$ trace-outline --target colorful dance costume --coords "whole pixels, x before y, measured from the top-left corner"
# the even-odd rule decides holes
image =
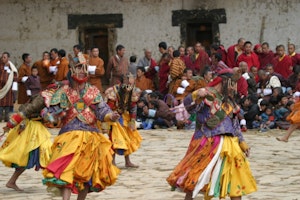
[[[51,135],[41,122],[35,117],[39,115],[36,109],[36,107],[32,105],[38,101],[40,101],[43,108],[43,98],[40,96],[34,100],[33,103],[28,103],[20,106],[20,113],[13,113],[10,117],[7,127],[11,128],[8,133],[7,137],[0,148],[0,160],[8,167],[20,168],[21,167],[27,169],[35,167],[35,170],[39,170],[41,168],[45,168],[49,162],[51,151],[52,142],[51,141]]]
[[[136,115],[137,105],[136,105],[140,95],[140,91],[136,88],[129,85],[124,84],[122,85],[116,85],[107,89],[105,92],[105,96],[107,103],[113,111],[117,111],[120,115],[120,119],[116,122],[102,123],[102,129],[109,130],[109,136],[112,142],[112,147],[115,152],[119,155],[123,155],[127,156],[136,151],[140,146],[142,138],[137,130],[133,130],[129,127],[135,127],[135,123]]]
[[[210,95],[203,98],[198,97],[198,90],[189,95],[184,99],[184,103],[190,113],[196,113],[196,129],[192,138],[185,156],[167,179],[168,183],[174,188],[179,188],[185,192],[192,192],[194,198],[200,191],[205,193],[205,199],[210,199],[214,197],[225,198],[227,195],[231,197],[238,197],[256,191],[256,183],[253,177],[246,157],[243,151],[248,148],[241,133],[240,126],[236,115],[239,111],[239,107],[229,100],[226,104],[222,102],[223,96],[212,87],[206,88]]]
[[[73,193],[77,193],[87,187],[92,191],[98,192],[103,190],[107,186],[114,184],[119,173],[119,169],[112,164],[111,142],[101,133],[97,127],[97,120],[104,121],[110,121],[111,110],[102,98],[100,92],[97,88],[86,83],[84,89],[77,91],[70,86],[66,85],[59,89],[52,97],[48,108],[43,110],[44,113],[49,113],[52,115],[60,116],[63,124],[58,136],[55,139],[52,148],[52,155],[49,163],[43,173],[44,176],[43,183],[49,186],[60,187],[67,187],[71,188]]]

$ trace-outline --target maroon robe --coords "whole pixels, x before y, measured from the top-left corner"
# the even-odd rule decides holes
[[[163,63],[160,65],[159,74],[158,72],[159,80],[159,92],[163,94],[164,95],[166,95],[168,93],[168,89],[167,84],[169,72],[170,68],[169,63]]]
[[[238,53],[235,50],[235,48],[237,45],[238,44],[234,45],[233,45],[228,48],[227,53],[227,58],[226,62],[227,66],[230,66],[228,67],[232,68],[239,66],[237,64]]]
[[[250,71],[250,69],[253,65],[254,66],[258,68],[260,67],[259,59],[257,55],[253,52],[250,52],[252,53],[248,55],[244,53],[239,56],[237,60],[237,65],[239,65],[239,63],[243,61],[247,63],[248,65],[248,71]]]
[[[292,60],[292,66],[299,65],[300,65],[300,54],[298,53],[293,53],[295,54],[291,55],[290,56]]]
[[[245,78],[244,77],[240,77],[240,79],[238,79],[237,84],[237,90],[239,97],[247,97],[248,95],[248,84]]]
[[[192,60],[196,60],[192,63],[192,68],[195,75],[202,75],[202,73],[204,69],[205,66],[210,65],[210,60],[208,55],[205,51],[201,50],[203,51],[200,51],[198,56],[196,59],[196,54],[194,54]]]
[[[273,52],[274,51],[269,51],[269,52],[265,54],[266,53],[262,53],[258,54],[258,58],[259,58],[260,65],[259,69],[265,69],[267,64],[271,64],[272,63],[275,56]]]
[[[157,72],[155,69],[155,66],[157,66],[157,64],[155,60],[151,58],[150,65],[148,70],[145,74],[145,77],[149,79],[154,80],[155,76]]]
[[[275,72],[281,74],[286,80],[292,73],[292,59],[287,55],[283,55],[285,56],[281,59],[277,56],[274,58],[272,63],[274,67],[274,70]]]

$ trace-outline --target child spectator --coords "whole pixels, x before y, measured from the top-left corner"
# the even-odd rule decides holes
[[[145,119],[146,120],[142,122],[143,128],[145,130],[147,130],[152,129],[153,125],[154,119],[153,117],[148,117]],[[157,111],[159,106],[157,101],[153,100],[150,100],[148,103],[148,108],[153,110]]]
[[[285,114],[281,113],[279,113],[283,116],[281,118],[276,120],[276,126],[280,128],[281,129],[287,130],[291,124],[286,119],[288,115],[292,112],[293,104],[294,106],[294,101],[289,100],[286,105],[285,107],[287,110],[287,111],[283,113]]]
[[[272,107],[267,107],[265,111],[266,112],[263,112],[260,116],[261,123],[260,126],[260,132],[265,132],[269,130],[270,129],[275,127],[275,116],[274,116]]]
[[[286,96],[282,96],[280,101],[277,107],[277,108],[274,113],[275,113],[275,116],[276,120],[283,120],[283,119],[285,115],[287,111],[288,113],[288,110],[286,106],[287,106],[288,101],[288,97]]]
[[[29,96],[31,99],[38,94],[41,90],[40,77],[38,75],[38,70],[36,66],[33,66],[31,69],[31,74],[26,81],[25,84],[27,96]]]
[[[258,114],[255,116],[255,120],[252,122],[252,126],[255,130],[255,128],[259,128],[261,123],[260,115],[265,112],[265,111],[268,106],[268,102],[266,100],[260,99],[259,99],[258,103],[257,103],[259,110]]]

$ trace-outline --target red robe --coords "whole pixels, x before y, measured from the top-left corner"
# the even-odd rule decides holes
[[[237,60],[237,65],[239,65],[239,63],[243,61],[247,63],[248,65],[248,71],[250,71],[250,69],[253,65],[254,66],[258,68],[260,67],[259,59],[257,55],[253,52],[250,53],[252,54],[248,54],[248,55],[244,53],[239,56]]]
[[[145,74],[145,77],[149,79],[154,80],[155,76],[157,72],[155,69],[155,66],[157,66],[157,64],[155,60],[151,58],[151,62],[148,70]]]
[[[194,54],[192,60],[196,60],[192,63],[192,65],[191,69],[192,68],[195,75],[202,75],[202,73],[204,69],[205,66],[210,65],[210,60],[208,54],[204,51],[203,50],[199,52],[198,56],[195,56],[198,54]]]
[[[271,64],[275,56],[273,52],[274,51],[270,51],[266,54],[264,53],[258,54],[259,62],[260,60],[260,65],[259,69],[265,69],[267,64]]]
[[[164,95],[166,95],[168,92],[167,84],[169,71],[170,69],[169,63],[163,63],[160,65],[159,74],[158,72],[159,80],[159,92],[163,94]]]
[[[235,47],[238,45],[236,44],[237,45],[233,45],[228,48],[227,53],[227,59],[226,63],[228,67],[229,66],[231,68],[237,67],[238,66],[237,63],[238,56],[239,58],[238,52],[235,51]]]
[[[240,77],[240,79],[238,79],[237,84],[237,91],[240,97],[244,97],[248,96],[248,85],[247,81],[244,77]]]
[[[292,72],[292,59],[287,55],[285,55],[281,58],[280,58],[277,56],[274,58],[272,63],[274,67],[274,71],[277,73],[281,74],[286,80]]]
[[[291,55],[290,56],[292,60],[292,66],[299,65],[300,65],[300,54],[298,53],[294,53]]]

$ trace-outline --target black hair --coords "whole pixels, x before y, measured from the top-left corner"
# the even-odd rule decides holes
[[[62,57],[65,57],[66,53],[67,52],[63,49],[61,49],[58,51],[58,55]]]
[[[118,46],[117,44],[116,50],[117,52],[125,48],[123,45],[119,44]]]
[[[299,74],[300,72],[300,65],[296,65],[293,67],[293,71],[295,74]]]
[[[215,44],[212,44],[210,47],[210,48],[215,50],[216,52],[219,48],[219,45]]]
[[[136,70],[140,70],[145,73],[146,72],[144,67],[140,66],[139,68],[138,66]]]
[[[178,50],[174,50],[173,53],[173,57],[176,58],[180,56],[180,52]]]
[[[277,49],[281,48],[285,49],[284,45],[281,44],[276,46],[276,50],[279,50]]]
[[[8,52],[4,52],[1,54],[5,54],[9,57],[8,58],[10,57],[10,53]]]
[[[58,49],[57,48],[53,48],[49,51],[52,52],[58,53]]]
[[[130,56],[129,60],[131,61],[129,62],[136,62],[137,57],[135,55],[131,55],[133,56]]]
[[[269,47],[269,43],[267,42],[263,42],[261,46],[267,45],[265,46]]]
[[[244,47],[245,46],[248,44],[252,45],[253,44],[249,41],[247,41],[244,43]]]
[[[186,67],[183,72],[183,73],[187,73],[187,71],[194,71],[190,68]]]
[[[153,98],[157,99],[158,98],[158,94],[157,96],[156,92],[153,92],[149,94],[150,99],[151,98]]]
[[[203,78],[205,74],[206,75],[210,72],[211,72],[210,66],[206,65],[205,67],[204,65],[204,68],[201,75]]]
[[[167,48],[167,43],[165,42],[160,42],[158,45],[159,48],[163,48],[165,51]]]
[[[158,109],[159,107],[158,101],[156,100],[151,100],[148,102],[154,106],[154,109]]]
[[[258,97],[257,96],[253,94],[254,95],[251,95],[247,96],[248,101],[249,100],[254,104],[256,104],[258,101]]]
[[[29,56],[31,55],[29,53],[25,53],[22,55],[22,59],[25,63],[25,61],[28,57]]]
[[[35,65],[31,67],[31,72],[33,69],[37,69],[38,71],[37,65],[36,67]]]
[[[294,102],[290,100],[289,100],[286,105],[288,107],[292,105],[293,103],[294,105]]]
[[[96,48],[99,49],[97,46],[92,46],[90,49],[91,51]]]
[[[49,54],[49,52],[48,51],[44,51],[43,54],[44,55],[45,54]]]
[[[222,59],[222,54],[220,53],[216,53],[214,54],[213,54],[218,61],[221,61]]]
[[[268,106],[269,105],[268,101],[264,100],[263,99],[260,103],[260,106]]]
[[[84,50],[83,49],[81,45],[77,44],[72,47],[75,48],[79,50],[80,51]]]

